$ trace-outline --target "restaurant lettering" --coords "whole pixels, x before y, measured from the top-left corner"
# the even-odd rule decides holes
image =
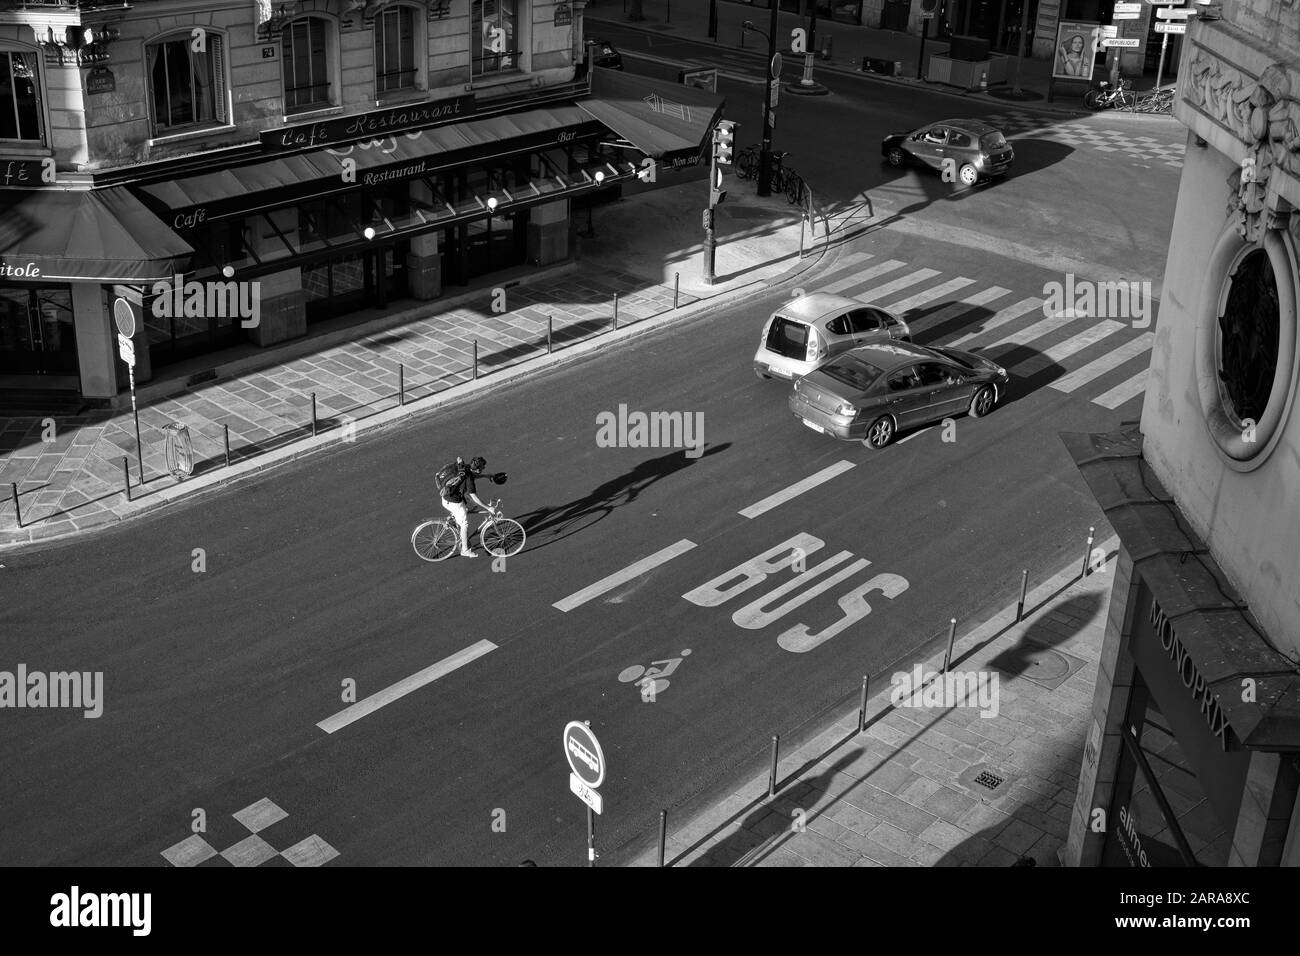
[[[15,278],[39,278],[42,270],[33,263],[28,263],[25,267],[12,265],[8,263],[0,262],[0,277]]]
[[[260,136],[265,151],[278,151],[334,145],[379,134],[390,134],[424,127],[462,118],[475,111],[475,96],[469,95],[430,103],[396,107],[355,116],[339,117],[300,126],[264,131]]]
[[[1228,721],[1216,698],[1200,673],[1186,648],[1178,638],[1171,622],[1153,599],[1149,615],[1149,619],[1161,648],[1167,653],[1174,665],[1184,686],[1188,689],[1199,706],[1200,713],[1213,735],[1217,737],[1224,751],[1228,750],[1226,735]]]

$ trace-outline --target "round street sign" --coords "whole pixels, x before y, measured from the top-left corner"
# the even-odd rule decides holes
[[[775,53],[770,64],[770,73],[772,79],[780,79],[782,68],[782,58],[780,53]]]
[[[599,787],[605,778],[605,760],[599,743],[591,729],[580,721],[571,721],[564,729],[563,740],[565,756],[572,771],[581,781],[593,789]]]
[[[130,303],[124,297],[118,297],[114,303],[113,310],[116,325],[120,334],[128,338],[132,337],[135,333],[136,322],[134,313]]]

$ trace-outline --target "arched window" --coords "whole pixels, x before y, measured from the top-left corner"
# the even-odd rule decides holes
[[[0,51],[0,140],[32,142],[39,143],[44,142],[40,87],[36,52]]]
[[[332,72],[330,64],[330,23],[321,17],[306,17],[294,21],[284,28],[281,35],[283,60],[284,100],[286,113],[290,113],[322,108],[334,105],[331,80]]]
[[[471,12],[471,41],[472,75],[478,76],[519,69],[517,0],[473,0]]]
[[[178,33],[147,44],[146,53],[154,134],[176,133],[199,128],[224,125],[227,121],[226,86],[223,37],[215,32],[206,31],[199,38],[190,32]]]
[[[385,8],[377,15],[374,23],[376,87],[377,96],[418,88],[420,43],[416,39],[416,23],[422,24],[410,6],[396,5]]]

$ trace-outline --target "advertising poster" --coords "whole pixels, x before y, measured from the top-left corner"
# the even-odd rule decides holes
[[[1101,31],[1100,24],[1065,21],[1059,21],[1057,43],[1053,61],[1053,78],[1091,81],[1096,55],[1099,46]]]

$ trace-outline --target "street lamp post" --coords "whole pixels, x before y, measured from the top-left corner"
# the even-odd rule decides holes
[[[761,197],[770,196],[771,152],[774,121],[774,110],[772,102],[774,83],[768,82],[765,96],[763,122],[763,135],[757,195]],[[769,28],[767,36],[768,42],[768,60],[771,65],[776,59],[776,34],[778,27],[779,2],[771,2]],[[779,76],[769,78],[778,81]]]
[[[718,28],[717,5],[717,0],[709,0],[708,36],[715,41],[717,40]]]

